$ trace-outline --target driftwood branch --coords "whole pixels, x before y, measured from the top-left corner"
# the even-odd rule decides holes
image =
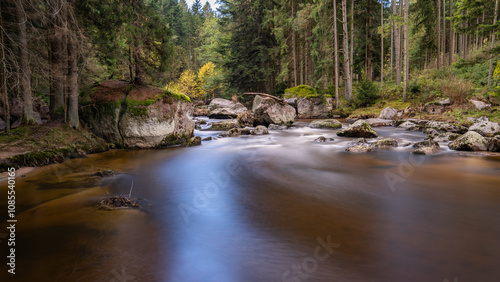
[[[279,102],[279,103],[286,104],[286,102],[285,100],[275,96],[268,94],[264,93],[246,92],[247,93],[243,93],[243,95],[249,95],[260,96],[273,99]]]

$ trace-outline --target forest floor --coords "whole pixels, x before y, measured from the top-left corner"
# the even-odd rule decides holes
[[[19,127],[7,133],[0,133],[0,172],[5,171],[10,167],[25,167],[40,166],[63,161],[67,159],[84,157],[90,153],[103,152],[109,150],[110,146],[107,142],[84,129],[75,130],[64,124],[55,123],[51,124]]]

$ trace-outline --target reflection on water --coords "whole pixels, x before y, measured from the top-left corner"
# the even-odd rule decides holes
[[[8,280],[26,281],[345,281],[451,281],[456,277],[461,281],[497,281],[499,276],[500,245],[495,242],[500,236],[500,158],[461,157],[443,147],[441,154],[410,160],[411,147],[378,150],[368,154],[354,155],[343,152],[351,140],[335,136],[335,131],[311,129],[300,123],[292,129],[263,136],[246,136],[214,140],[197,147],[139,151],[117,150],[38,169],[26,178],[18,177],[17,274]],[[133,181],[133,197],[142,199],[143,209],[106,211],[95,208],[96,203],[109,194],[128,194]],[[381,137],[394,137],[401,143],[424,139],[423,133],[402,131],[392,128],[376,128]],[[123,174],[103,180],[91,175],[94,171],[111,168]],[[321,135],[336,141],[319,144],[312,141]],[[337,245],[332,254],[320,241]],[[199,135],[216,137],[217,132],[203,131]],[[2,242],[1,253],[7,254],[6,246]],[[6,189],[2,183],[0,193],[5,195]],[[0,208],[6,211],[5,200]],[[327,260],[318,259],[327,254]]]

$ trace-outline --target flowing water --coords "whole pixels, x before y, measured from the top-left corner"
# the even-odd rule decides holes
[[[214,281],[446,281],[500,281],[500,157],[460,156],[442,144],[441,153],[433,156],[413,157],[411,147],[379,149],[367,154],[351,154],[344,151],[352,139],[336,137],[334,130],[308,129],[305,122],[298,122],[292,129],[263,136],[246,136],[209,141],[198,147],[155,150],[116,150],[37,169],[25,177],[17,176],[16,275],[6,275],[5,258],[8,251],[5,242],[1,242],[2,266],[1,281],[172,281],[189,282]],[[122,209],[110,211],[97,208],[97,204],[108,195],[128,195],[133,182],[132,196],[141,200],[142,210]],[[396,138],[400,144],[424,139],[424,133],[403,131],[393,128],[376,128],[380,136]],[[122,172],[118,176],[101,179],[90,174],[103,168]],[[321,135],[336,139],[325,143],[313,143]],[[196,134],[203,136],[218,136],[217,132],[203,131]],[[7,194],[5,181],[0,187],[3,200]],[[2,200],[0,210],[6,214],[6,201]]]

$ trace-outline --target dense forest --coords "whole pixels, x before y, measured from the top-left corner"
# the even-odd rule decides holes
[[[303,85],[313,86],[320,94],[336,97],[337,105],[363,105],[355,89],[379,86],[403,100],[420,95],[431,82],[419,79],[423,73],[432,71],[432,79],[447,77],[444,82],[460,85],[457,81],[472,83],[470,89],[480,89],[481,95],[498,94],[500,45],[495,43],[495,33],[500,31],[498,16],[499,0],[422,0],[406,1],[342,0],[336,1],[314,0],[288,0],[266,1],[220,0],[218,10],[197,0],[190,8],[184,0],[102,0],[76,1],[54,0],[7,0],[1,2],[0,74],[1,104],[0,116],[7,124],[6,129],[16,121],[26,124],[34,123],[43,105],[47,105],[50,118],[68,123],[72,127],[79,127],[79,98],[83,88],[100,81],[113,79],[130,81],[137,85],[151,85],[186,94],[192,98],[229,97],[248,91],[263,92],[281,96],[287,88]],[[22,105],[22,113],[9,114],[9,107]]]

